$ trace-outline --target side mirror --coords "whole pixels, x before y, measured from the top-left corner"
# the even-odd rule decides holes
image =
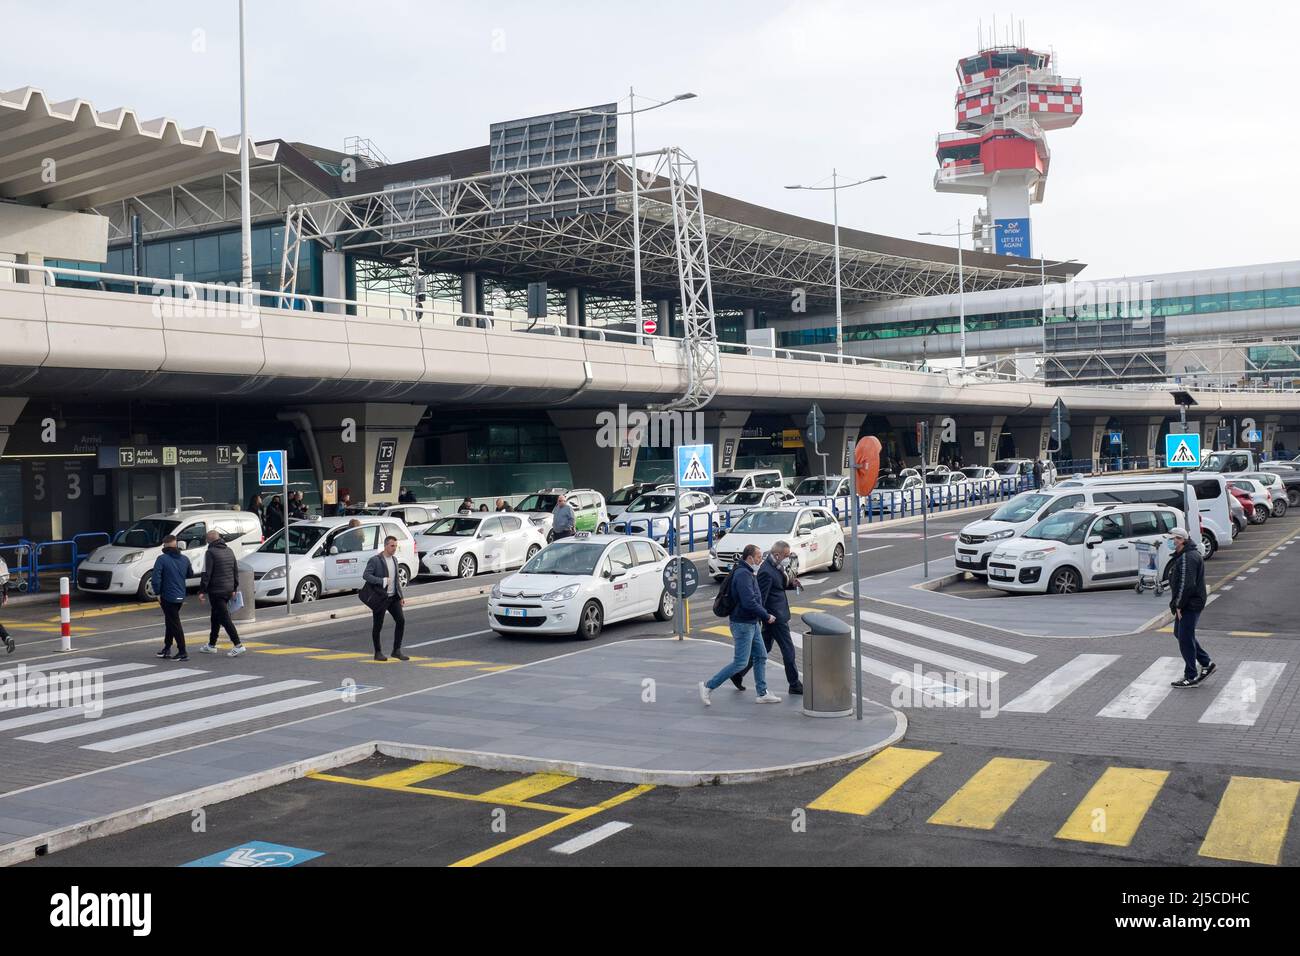
[[[797,535],[800,537],[810,536],[812,533],[812,529],[806,527],[798,529]]]
[[[331,545],[328,552],[331,556],[339,554],[339,550],[337,546]]]
[[[1088,548],[1091,548],[1098,544],[1102,544],[1103,540],[1102,535],[1090,535],[1087,539],[1086,544]]]
[[[178,541],[176,546],[179,551],[183,551],[187,549],[187,543],[184,541]]]

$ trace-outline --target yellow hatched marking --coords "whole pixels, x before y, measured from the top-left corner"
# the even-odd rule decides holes
[[[1209,858],[1273,865],[1279,864],[1291,817],[1300,793],[1300,782],[1232,776],[1198,853]]]
[[[790,612],[799,614],[810,613],[814,613],[816,609],[807,607],[800,607],[790,606]]]
[[[485,672],[498,672],[513,669],[520,665],[496,665],[492,666],[476,668],[479,670]]]
[[[853,602],[850,600],[827,597],[812,602],[819,605],[837,607],[842,607],[851,606]]]
[[[367,659],[358,662],[377,666],[401,664],[409,664],[414,663],[418,666],[422,666],[418,662],[431,660],[426,657],[411,655],[408,656],[408,661],[404,662],[390,656],[385,661],[378,661],[373,659],[373,654],[362,656]]]
[[[535,773],[479,795],[486,799],[515,802],[530,801],[534,798],[557,789],[573,782],[576,778],[569,775],[553,773]]]
[[[445,762],[423,762],[410,767],[369,778],[366,782],[372,786],[394,789],[405,789],[414,784],[441,776],[461,768],[461,765]]]
[[[309,659],[325,661],[333,661],[364,658],[373,656],[367,654],[356,652],[339,652],[341,653],[319,654],[310,655]]]
[[[866,816],[876,810],[913,776],[942,754],[940,752],[891,747],[875,755],[808,804],[808,808]]]
[[[515,801],[499,799],[489,799],[481,795],[412,785],[397,787],[378,785],[378,789],[397,790],[407,793],[520,808],[562,814],[572,813],[573,808],[528,801]],[[374,786],[371,781],[314,772],[306,775],[312,779],[364,787]]]
[[[327,653],[326,649],[305,647],[277,647],[269,649],[259,649],[257,653],[276,656],[315,654]]]
[[[716,626],[705,628],[702,630],[706,633],[718,635],[730,638],[733,635],[728,627]]]
[[[1168,776],[1168,771],[1111,767],[1105,771],[1057,833],[1056,838],[1116,846],[1128,846]]]
[[[483,663],[475,661],[454,660],[452,661],[440,661],[424,663],[420,664],[421,667],[434,668],[452,668],[474,666]]]
[[[929,819],[928,823],[987,830],[993,829],[1003,816],[1042,772],[1050,766],[1049,761],[1017,759],[997,757],[987,763],[941,807]]]

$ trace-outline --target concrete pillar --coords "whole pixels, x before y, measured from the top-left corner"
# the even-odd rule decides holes
[[[745,331],[750,331],[756,329],[756,310],[753,308],[745,308],[743,311],[743,327]]]
[[[1260,427],[1262,441],[1261,446],[1261,452],[1271,460],[1274,456],[1274,449],[1278,435],[1281,429],[1281,415],[1276,415],[1265,416]]]
[[[0,397],[0,455],[3,455],[13,427],[22,413],[28,401],[28,398],[12,398]]]
[[[482,311],[481,306],[481,292],[477,272],[466,272],[461,274],[461,301],[460,312],[471,315],[480,315]],[[470,320],[464,324],[476,325],[474,320]]]
[[[674,302],[669,299],[661,299],[656,302],[657,312],[657,335],[667,337],[672,334],[671,327],[674,314]]]
[[[571,472],[573,487],[593,489],[607,496],[633,480],[641,443],[646,437],[634,428],[634,422],[620,421],[614,413],[592,410],[552,410],[547,412],[559,434]]]
[[[834,413],[825,415],[825,426],[826,436],[820,444],[820,450],[825,457],[815,454],[812,445],[806,445],[809,475],[848,475],[851,471],[852,453],[865,418],[865,413]],[[792,415],[791,420],[801,431],[807,428],[806,415]]]
[[[565,324],[570,327],[566,331],[566,335],[570,337],[578,337],[580,334],[576,328],[581,325],[582,306],[580,289],[576,287],[568,287],[565,293],[566,311]]]
[[[963,464],[971,466],[989,466],[997,457],[997,446],[1006,421],[1006,416],[987,416],[978,419],[959,417],[957,421],[957,432]]]
[[[1141,467],[1152,467],[1155,459],[1163,455],[1163,447],[1160,443],[1161,432],[1165,421],[1165,416],[1151,416],[1122,422],[1122,429],[1127,458],[1145,459]]]
[[[1013,419],[1004,426],[1004,430],[1010,431],[1015,447],[1015,457],[1028,458],[1047,458],[1051,437],[1051,428],[1050,415]],[[1077,428],[1072,420],[1071,443],[1075,459],[1090,457],[1087,435],[1081,437],[1079,429],[1086,420],[1081,418],[1081,423]]]
[[[1072,420],[1071,441],[1075,459],[1086,458],[1091,460],[1093,469],[1100,469],[1103,456],[1103,450],[1109,430],[1109,416],[1079,416]]]
[[[339,497],[348,492],[353,502],[396,503],[402,483],[402,476],[415,429],[422,418],[427,406],[420,404],[349,403],[345,404],[304,406],[291,411],[301,411],[308,417],[321,459],[324,480],[338,480]]]
[[[346,264],[346,257],[343,253],[326,250],[322,255],[322,293],[325,298],[347,299]],[[333,314],[346,314],[346,307],[338,304],[326,304],[323,311]]]
[[[702,412],[704,434],[701,443],[714,445],[714,463],[715,473],[735,469],[740,455],[741,433],[751,413],[750,410],[708,410]]]

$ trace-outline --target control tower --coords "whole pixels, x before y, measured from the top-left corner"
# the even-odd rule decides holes
[[[986,205],[976,219],[976,248],[981,251],[1028,257],[1032,253],[1029,204],[1042,201],[1051,162],[1045,132],[1072,126],[1082,114],[1081,80],[1057,75],[1050,54],[1014,45],[990,46],[958,61],[959,86],[955,98],[957,132],[939,134],[935,147],[939,167],[933,183],[937,191],[984,195]]]

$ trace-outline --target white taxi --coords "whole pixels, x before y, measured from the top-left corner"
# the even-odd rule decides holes
[[[845,542],[843,530],[833,514],[824,507],[785,507],[777,509],[756,509],[749,512],[728,531],[722,534],[709,553],[709,572],[715,581],[721,581],[734,565],[746,546],[754,543],[766,554],[777,541],[784,540],[789,544],[799,572],[823,568],[836,572],[844,568]]]
[[[312,603],[326,594],[360,589],[364,585],[363,574],[369,558],[378,553],[389,535],[397,538],[398,577],[403,587],[416,575],[418,564],[413,535],[398,519],[339,516],[292,523],[287,530],[289,557],[286,583],[286,530],[281,528],[260,548],[239,561],[239,569],[253,571],[255,600],[282,604],[290,593],[294,603]]]
[[[548,545],[519,571],[493,586],[488,601],[488,627],[500,634],[567,633],[591,641],[600,635],[605,625],[650,614],[660,621],[670,620],[675,610],[675,598],[664,588],[663,571],[670,557],[659,545],[647,539],[610,535],[579,534]]]
[[[620,520],[613,523],[613,531],[622,534],[649,537],[660,543],[667,543],[673,523],[674,506],[678,509],[677,525],[682,545],[690,549],[708,542],[710,533],[715,537],[722,525],[722,517],[712,496],[704,492],[687,489],[681,494],[679,503],[674,488],[668,487],[641,495],[624,512]]]
[[[422,572],[438,576],[472,577],[480,573],[502,571],[520,567],[546,545],[546,533],[523,516],[511,512],[449,516],[428,526],[416,536],[415,542]]]

